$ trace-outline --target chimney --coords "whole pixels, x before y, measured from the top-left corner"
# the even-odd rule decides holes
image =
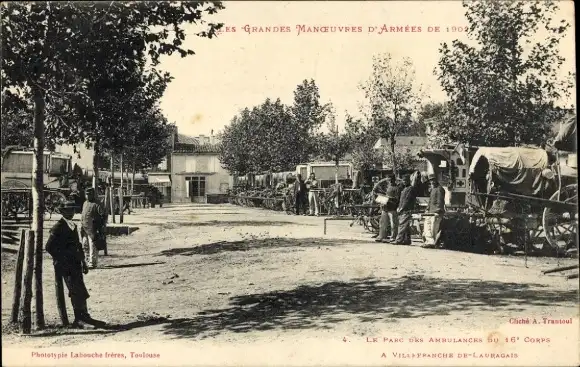
[[[210,132],[210,144],[215,144],[214,136],[214,132],[213,128]]]

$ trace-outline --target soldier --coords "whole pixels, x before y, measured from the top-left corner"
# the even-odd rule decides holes
[[[319,216],[319,207],[318,192],[312,190],[318,189],[318,182],[315,177],[315,173],[312,172],[309,179],[306,183],[308,191],[309,212],[311,216],[314,215]]]
[[[86,300],[90,297],[84,282],[83,275],[89,272],[80,241],[77,226],[72,220],[75,206],[74,202],[68,201],[60,206],[59,210],[63,217],[52,227],[46,246],[46,250],[52,257],[56,276],[62,276],[69,291],[69,295],[73,308],[75,317],[72,327],[85,328],[88,324],[97,327],[104,327],[107,325],[102,321],[92,319],[88,312]]]
[[[85,250],[85,254],[88,258],[88,263],[91,268],[96,268],[98,264],[98,245],[102,245],[102,243],[105,239],[105,213],[102,207],[95,201],[95,191],[92,187],[85,190],[86,199],[83,205],[81,217],[81,232],[83,247]]]
[[[385,204],[381,206],[381,211],[380,228],[378,238],[374,241],[379,242],[394,242],[397,236],[398,224],[398,218],[397,209],[400,197],[400,192],[399,188],[396,184],[396,177],[393,175],[376,183],[372,193],[376,193],[379,188],[387,181],[389,184],[386,190],[386,195],[388,200]],[[390,227],[391,238],[387,240],[387,231]]]
[[[416,202],[417,175],[415,175],[415,182],[411,183],[410,177],[408,175],[403,178],[404,187],[400,197],[400,202],[397,210],[399,222],[398,232],[394,245],[409,245],[412,243],[411,238],[411,232],[412,212],[415,208]]]
[[[305,211],[304,207],[306,202],[306,185],[302,178],[301,174],[298,174],[294,186],[295,205],[296,215],[300,215],[300,209],[302,206],[304,213]]]
[[[425,243],[422,247],[428,248],[432,248],[436,247],[440,234],[440,227],[444,212],[445,212],[445,190],[439,183],[435,175],[433,174],[429,174],[429,180],[431,184],[431,189],[429,203],[426,212],[433,215],[426,219],[425,231],[424,232]]]

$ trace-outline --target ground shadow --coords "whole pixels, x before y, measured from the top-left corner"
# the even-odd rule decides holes
[[[368,241],[361,240],[337,239],[302,238],[272,237],[274,238],[261,238],[233,241],[222,241],[190,247],[180,248],[175,248],[164,250],[159,253],[160,256],[169,256],[180,255],[184,256],[217,254],[222,252],[243,251],[247,251],[255,249],[268,249],[290,247],[302,248],[307,247],[312,247],[333,246],[351,244],[368,244]]]
[[[151,262],[149,263],[141,263],[131,264],[111,265],[104,265],[98,268],[98,270],[103,269],[108,269],[127,268],[137,267],[155,265],[165,264],[165,262]]]
[[[350,282],[332,282],[320,285],[308,285],[289,290],[241,296],[230,298],[230,308],[204,311],[191,318],[177,319],[164,326],[164,332],[177,338],[203,338],[214,337],[223,332],[242,333],[252,331],[295,329],[329,329],[342,320],[356,318],[357,323],[372,322],[396,322],[400,319],[455,315],[468,317],[484,311],[517,314],[525,309],[526,313],[534,314],[534,306],[552,307],[558,305],[577,305],[577,291],[555,291],[544,286],[468,279],[446,279],[418,276],[406,276],[379,282],[374,279],[361,279]]]
[[[129,235],[133,233],[138,230],[139,230],[139,227],[131,226],[109,226],[106,228],[107,234],[107,236],[120,236]]]
[[[199,222],[193,219],[190,221],[177,221],[169,223],[141,222],[139,225],[148,225],[160,227],[163,229],[174,229],[182,227],[206,227],[210,226],[221,227],[239,227],[243,226],[262,227],[266,227],[290,225],[309,226],[314,226],[318,224],[314,223],[300,223],[288,221],[248,220],[233,221],[225,220],[215,220]]]
[[[101,328],[89,329],[79,329],[61,325],[49,325],[43,330],[36,331],[26,336],[35,337],[43,337],[60,336],[73,335],[77,336],[90,335],[99,335],[110,334],[145,327],[163,324],[170,322],[168,318],[162,317],[139,318],[135,321],[120,324],[111,323]],[[17,329],[11,325],[6,325],[2,328],[4,332],[17,333]]]

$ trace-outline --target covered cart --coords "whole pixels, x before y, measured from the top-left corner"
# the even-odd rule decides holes
[[[471,205],[483,216],[490,230],[502,250],[506,246],[518,248],[530,245],[548,245],[553,250],[566,250],[577,246],[578,211],[577,206],[577,171],[575,154],[549,148],[545,149],[536,147],[487,147],[478,149],[471,161],[469,171],[471,186]]]

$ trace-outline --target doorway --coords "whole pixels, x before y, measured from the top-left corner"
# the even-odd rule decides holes
[[[206,178],[202,176],[193,176],[191,177],[186,177],[186,182],[188,190],[187,195],[190,199],[192,203],[205,203],[206,185]]]

